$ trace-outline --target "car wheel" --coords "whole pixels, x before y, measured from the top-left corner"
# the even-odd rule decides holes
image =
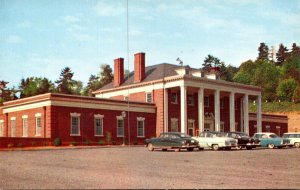
[[[219,147],[217,144],[213,144],[215,145],[212,145],[212,149],[215,151],[216,151],[220,148]]]
[[[272,149],[276,146],[273,144],[268,144],[268,148],[271,149]]]
[[[153,145],[150,143],[148,145],[148,149],[149,151],[153,151],[154,149]]]
[[[162,151],[167,151],[167,149],[162,149]]]
[[[226,147],[225,150],[231,150],[231,147]]]
[[[299,148],[300,147],[300,143],[298,142],[297,142],[293,145],[297,148]]]
[[[193,151],[195,149],[193,148],[187,148],[188,151]]]
[[[205,149],[201,147],[197,148],[200,150],[198,151],[203,150]]]
[[[246,147],[247,150],[252,150],[252,147]]]
[[[238,145],[240,146],[237,146],[238,151],[239,150],[242,150],[242,146]]]
[[[176,152],[180,152],[180,148],[176,148],[175,151]]]

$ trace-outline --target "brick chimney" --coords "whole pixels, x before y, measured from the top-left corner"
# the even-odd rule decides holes
[[[118,58],[114,60],[114,86],[120,86],[124,81],[124,58]]]
[[[145,53],[141,52],[140,53],[136,53],[134,56],[134,83],[141,82],[145,77]]]

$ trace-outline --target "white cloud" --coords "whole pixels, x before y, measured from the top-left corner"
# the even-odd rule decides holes
[[[80,21],[81,20],[77,17],[68,15],[64,17],[63,16],[63,20],[68,23],[75,23]]]
[[[16,35],[12,35],[8,36],[8,38],[6,40],[7,43],[11,43],[15,44],[23,42],[22,38]]]
[[[23,21],[18,24],[19,29],[20,28],[31,28],[32,25],[30,21],[26,20]]]
[[[119,15],[125,12],[125,3],[123,6],[120,2],[112,1],[98,1],[96,5],[92,7],[92,9],[97,15],[102,16],[114,16]]]

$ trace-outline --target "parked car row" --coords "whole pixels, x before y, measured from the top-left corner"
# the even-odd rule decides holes
[[[290,147],[294,146],[299,149],[300,145],[300,133],[285,133],[282,138],[273,133],[256,133],[251,137],[245,133],[241,132],[226,132],[206,131],[201,133],[197,136],[192,137],[186,134],[178,132],[169,132],[161,133],[159,137],[145,140],[145,144],[149,151],[152,151],[156,149],[161,149],[165,151],[169,149],[175,149],[175,151],[179,151],[185,149],[188,151],[192,151],[195,149],[200,149],[198,150],[207,149],[217,150],[222,149],[228,150],[235,149],[241,149],[245,148],[248,150],[258,147],[267,147],[271,149],[276,148]]]

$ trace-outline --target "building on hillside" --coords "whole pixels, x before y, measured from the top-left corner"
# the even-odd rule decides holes
[[[266,119],[269,116],[261,114],[261,88],[259,87],[220,80],[219,72],[219,68],[211,68],[210,71],[205,71],[184,66],[176,65],[165,63],[145,67],[145,53],[138,53],[134,55],[134,72],[129,75],[129,77],[124,78],[124,58],[119,58],[114,60],[114,81],[93,93],[99,98],[105,98],[121,100],[133,100],[143,102],[154,103],[157,109],[156,116],[156,134],[168,131],[178,131],[194,135],[201,131],[209,130],[222,131],[243,131],[251,135],[255,132],[265,130],[264,126],[273,126],[267,124]],[[287,118],[278,117],[276,121],[280,127],[281,133],[287,130]],[[248,106],[250,100],[256,101],[257,109],[255,116],[251,113],[251,118],[249,118]]]
[[[224,81],[220,79],[218,68],[213,68],[209,71],[204,71],[186,66],[182,66],[164,63],[145,67],[145,53],[136,53],[134,63],[134,71],[128,77],[124,78],[124,58],[114,59],[114,81],[100,89],[94,92],[95,97],[89,97],[50,93],[35,96],[6,102],[0,108],[0,147],[23,145],[39,145],[53,143],[54,139],[60,138],[63,144],[69,144],[73,142],[82,144],[90,142],[97,143],[118,143],[143,144],[145,139],[157,136],[160,132],[173,131],[178,131],[196,136],[199,132],[208,130],[223,131],[243,131],[251,135],[257,131],[267,131],[274,132],[280,135],[287,131],[287,116],[266,115],[261,113],[261,91],[259,87]],[[257,113],[248,113],[248,103],[254,99],[257,107]]]

